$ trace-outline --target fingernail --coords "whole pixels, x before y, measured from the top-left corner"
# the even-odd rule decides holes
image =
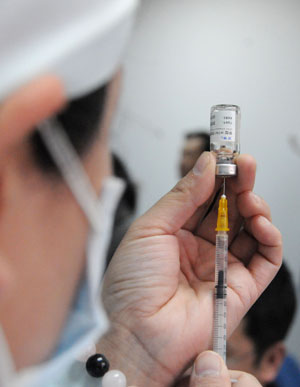
[[[260,222],[263,223],[263,226],[270,226],[271,222],[270,223],[269,219],[265,218],[264,216],[260,216]]]
[[[255,200],[258,205],[262,204],[261,203],[261,198],[253,192],[252,191],[252,196],[254,200]]]
[[[210,376],[219,376],[221,371],[221,364],[220,360],[218,356],[212,352],[206,352],[202,354],[197,358],[197,359],[194,366],[194,371],[196,375],[201,377]]]
[[[199,159],[197,161],[193,169],[193,173],[198,176],[202,175],[207,166],[208,165],[211,158],[210,153],[208,152],[203,152]]]

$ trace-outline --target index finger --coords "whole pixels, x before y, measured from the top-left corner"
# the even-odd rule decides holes
[[[215,186],[215,157],[209,152],[204,152],[198,160],[193,170],[186,176],[167,194],[160,200],[146,213],[134,223],[133,227],[136,233],[142,236],[170,234],[176,233],[192,216],[200,206],[204,204],[210,198]]]

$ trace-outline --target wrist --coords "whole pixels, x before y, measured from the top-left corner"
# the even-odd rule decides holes
[[[173,377],[170,371],[160,364],[151,355],[136,336],[134,334],[124,327],[119,325],[113,325],[107,333],[102,337],[97,345],[98,352],[104,354],[110,364],[110,369],[117,369],[123,372],[126,376],[128,386],[145,387],[143,386],[160,387],[168,386],[173,382]]]

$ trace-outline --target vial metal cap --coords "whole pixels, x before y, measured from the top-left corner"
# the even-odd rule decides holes
[[[235,164],[216,164],[216,175],[222,177],[229,177],[236,176],[237,174],[237,165]]]

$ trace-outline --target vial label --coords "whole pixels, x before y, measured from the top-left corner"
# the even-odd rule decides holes
[[[214,111],[211,116],[211,120],[210,131],[211,142],[235,142],[235,135],[236,113],[233,111],[228,111],[222,110],[224,111]]]

